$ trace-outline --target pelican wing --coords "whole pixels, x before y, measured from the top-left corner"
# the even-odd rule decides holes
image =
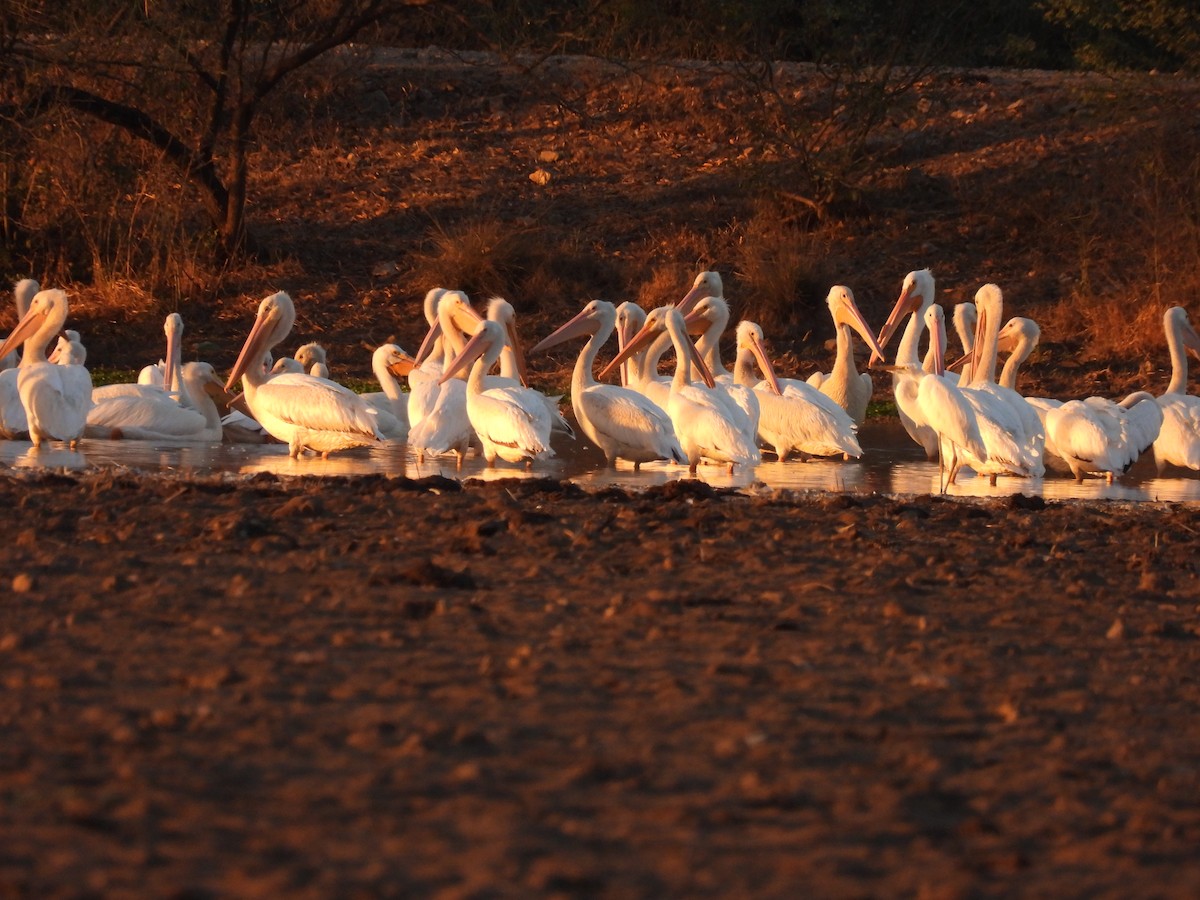
[[[259,410],[269,410],[271,416],[287,424],[313,431],[360,434],[382,440],[375,415],[353,391],[327,379],[296,373],[288,373],[275,377],[258,387],[252,411],[259,418]]]
[[[7,439],[15,439],[28,433],[28,424],[26,414],[18,389],[18,368],[12,368],[0,371],[0,437]]]
[[[159,390],[158,396],[116,395],[96,402],[87,415],[87,425],[112,429],[137,429],[158,435],[179,437],[203,432],[206,424],[204,416],[198,411],[180,406]]]
[[[598,384],[586,389],[580,397],[586,417],[596,431],[606,436],[619,445],[632,451],[645,450],[658,454],[660,458],[682,459],[670,418],[663,409],[638,392],[614,385]]]
[[[501,446],[523,451],[531,455],[552,455],[549,439],[550,419],[543,401],[530,397],[525,388],[494,388],[479,394],[467,394],[467,408],[471,423],[482,440]]]
[[[83,434],[88,412],[91,407],[92,381],[86,368],[77,365],[61,366],[48,363],[40,363],[18,371],[18,389],[32,429],[35,422],[40,433],[60,440],[75,440]]]

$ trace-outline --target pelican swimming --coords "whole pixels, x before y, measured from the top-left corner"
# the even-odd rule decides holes
[[[779,461],[786,461],[792,453],[799,453],[801,457],[842,455],[856,458],[862,456],[862,449],[856,436],[854,424],[846,411],[804,381],[782,390],[763,346],[762,329],[755,323],[744,320],[737,325],[737,356],[734,375],[738,383],[754,389],[759,406],[758,441],[776,453]],[[754,375],[753,368],[756,364],[763,374],[761,380]]]
[[[268,380],[260,365],[264,354],[288,337],[295,320],[293,300],[281,290],[261,301],[255,321],[225,386],[227,391],[241,378],[245,398],[254,417],[271,435],[288,444],[290,455],[295,458],[306,448],[326,456],[332,451],[361,446],[376,446],[382,439],[373,410],[352,391],[334,382],[304,374],[284,374]]]
[[[539,352],[577,337],[588,336],[588,340],[576,361],[571,381],[571,397],[575,418],[589,439],[604,452],[608,465],[615,465],[617,458],[633,462],[636,471],[642,462],[665,460],[682,463],[688,461],[675,436],[671,420],[666,412],[639,392],[623,386],[598,383],[592,373],[597,353],[613,332],[617,314],[612,303],[594,299],[580,313],[532,348],[531,352]]]
[[[24,348],[16,376],[17,390],[24,412],[30,439],[36,449],[46,440],[66,441],[73,450],[83,434],[91,402],[92,384],[87,368],[77,365],[54,365],[46,360],[46,347],[61,331],[69,312],[69,303],[65,291],[53,289],[40,291],[32,298],[29,309],[0,348],[1,358],[24,342]]]
[[[1187,393],[1188,364],[1186,355],[1189,350],[1200,358],[1200,339],[1185,310],[1175,305],[1164,313],[1163,323],[1172,366],[1172,375],[1167,388],[1157,401],[1163,413],[1163,422],[1158,436],[1153,445],[1157,467],[1160,473],[1169,465],[1200,470],[1200,397]]]
[[[535,460],[551,457],[555,454],[550,445],[551,419],[542,394],[519,386],[485,387],[485,376],[488,370],[497,363],[505,342],[503,327],[495,321],[484,320],[462,350],[447,366],[440,380],[445,384],[460,370],[470,367],[466,388],[467,411],[471,425],[480,440],[487,466],[494,466],[497,457],[513,463],[525,462],[528,467]]]
[[[748,434],[731,419],[724,403],[714,396],[712,376],[687,335],[683,316],[676,306],[663,306],[650,312],[643,327],[600,375],[604,378],[626,358],[650,343],[664,330],[670,335],[676,356],[676,366],[666,410],[671,418],[677,438],[689,462],[689,469],[694,475],[701,458],[728,465],[731,471],[736,464],[749,465],[757,464],[761,459],[755,435]],[[700,374],[704,384],[695,384],[692,380],[693,366]]]
[[[856,425],[862,425],[873,390],[872,378],[869,372],[858,373],[855,369],[852,330],[857,332],[871,349],[871,361],[884,357],[875,337],[856,305],[852,291],[844,285],[835,285],[829,291],[826,301],[835,326],[837,351],[833,367],[829,373],[816,372],[807,379],[808,383],[833,399],[848,412]]]

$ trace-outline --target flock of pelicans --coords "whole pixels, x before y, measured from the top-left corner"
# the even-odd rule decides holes
[[[744,320],[736,326],[736,358],[732,372],[721,361],[719,342],[731,316],[718,273],[702,271],[681,301],[651,310],[596,300],[530,350],[534,354],[578,337],[587,339],[572,372],[571,401],[576,423],[610,463],[678,462],[694,472],[701,461],[733,467],[758,463],[764,448],[778,457],[862,456],[856,432],[872,395],[872,375],[855,369],[853,340],[856,332],[870,350],[869,368],[884,363],[884,347],[905,321],[890,373],[900,417],[909,434],[942,466],[945,488],[965,465],[981,476],[1041,477],[1047,469],[1114,479],[1152,446],[1160,472],[1168,464],[1200,470],[1200,397],[1187,395],[1187,349],[1200,356],[1200,338],[1180,306],[1166,310],[1164,325],[1172,366],[1171,382],[1160,397],[1141,390],[1119,401],[1096,397],[1069,401],[1023,397],[1016,389],[1019,367],[1036,345],[1040,332],[1029,318],[1002,319],[1002,294],[994,283],[979,288],[974,302],[956,305],[953,317],[965,355],[947,371],[945,315],[934,301],[934,279],[927,268],[906,275],[896,304],[877,336],[866,323],[849,288],[838,285],[826,297],[837,335],[833,368],[803,381],[776,376],[758,325]],[[65,330],[68,296],[24,279],[14,288],[20,321],[0,348],[0,438],[76,443],[86,437],[182,442],[271,439],[287,443],[292,457],[402,440],[421,458],[454,453],[460,462],[474,445],[492,466],[497,458],[527,465],[551,455],[552,432],[574,433],[559,409],[559,399],[529,388],[512,305],[496,297],[482,316],[461,291],[434,289],[424,299],[429,332],[415,358],[393,343],[377,348],[372,365],[383,391],[361,395],[329,379],[324,348],[312,343],[274,364],[272,353],[290,334],[296,317],[292,299],[282,291],[261,300],[254,324],[225,383],[208,362],[181,363],[182,319],[175,313],[166,319],[167,350],[163,362],[143,369],[138,382],[93,388],[78,333]],[[616,330],[618,354],[595,376],[596,356]],[[221,411],[240,378],[246,413]],[[674,375],[659,375],[660,359],[673,348]],[[997,382],[999,353],[1009,354]],[[924,357],[919,348],[925,331],[930,335]],[[618,372],[620,384],[604,382]]]

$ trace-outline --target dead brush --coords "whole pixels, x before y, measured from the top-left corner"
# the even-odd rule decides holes
[[[428,232],[422,247],[410,252],[407,259],[407,276],[420,291],[435,286],[466,291],[471,296],[518,294],[522,281],[544,253],[543,236],[535,226],[518,226],[495,217],[479,217],[465,220],[453,225],[434,224]]]

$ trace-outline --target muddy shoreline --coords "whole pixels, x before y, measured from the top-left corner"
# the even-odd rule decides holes
[[[531,479],[462,484],[445,479],[284,479],[262,474],[243,482],[101,473],[0,476],[7,595],[0,646],[4,674],[0,889],[7,896],[609,896],[1086,895],[1194,895],[1200,888],[1200,762],[1196,537],[1200,510],[1186,505],[1053,503],[1017,496],[986,502],[856,495],[734,494],[686,480],[636,494]]]

